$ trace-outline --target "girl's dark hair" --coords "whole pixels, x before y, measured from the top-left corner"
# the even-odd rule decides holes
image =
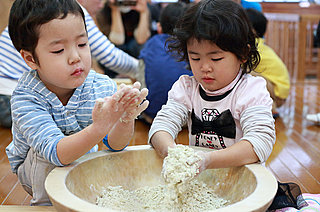
[[[248,73],[255,69],[260,61],[260,56],[257,50],[256,37],[253,31],[247,16],[241,5],[230,0],[203,0],[189,8],[179,20],[171,38],[167,41],[169,51],[177,54],[179,61],[185,61],[189,62],[187,51],[187,43],[192,37],[199,41],[204,40],[208,40],[217,45],[221,49],[235,54],[239,60],[244,61],[242,65],[243,73]]]
[[[10,36],[14,46],[19,51],[22,49],[31,52],[38,63],[37,58],[35,53],[35,49],[37,45],[39,38],[39,30],[40,26],[52,20],[58,18],[63,19],[69,14],[80,15],[83,19],[85,25],[85,21],[84,14],[80,6],[76,0],[16,0],[13,4],[10,11],[9,19],[9,23],[8,27]]]

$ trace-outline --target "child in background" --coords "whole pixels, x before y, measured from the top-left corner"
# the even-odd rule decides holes
[[[168,92],[174,83],[183,74],[192,75],[191,71],[187,69],[187,62],[177,62],[175,57],[168,52],[166,46],[166,41],[172,33],[176,23],[179,18],[184,12],[187,5],[181,1],[177,3],[171,3],[162,9],[160,16],[160,23],[158,23],[158,34],[149,39],[140,53],[139,68],[137,79],[142,85],[142,87],[147,87],[149,91],[147,98],[149,101],[149,107],[139,117],[143,119],[150,124],[157,113],[166,102],[168,97]]]
[[[272,110],[274,119],[275,117],[276,119],[279,115],[276,109],[284,104],[289,94],[290,86],[290,80],[288,71],[286,66],[278,55],[274,51],[274,50],[265,44],[263,38],[267,28],[267,20],[264,14],[254,9],[246,9],[246,12],[257,36],[258,49],[261,59],[259,64],[256,68],[254,73],[253,71],[252,74],[258,76],[262,76],[266,80],[267,84],[267,88],[273,101],[273,105]]]
[[[16,0],[11,8],[9,20],[9,33],[14,45],[32,71],[25,72],[21,77],[11,99],[13,124],[12,128],[13,140],[6,149],[9,161],[13,172],[17,174],[19,181],[27,192],[32,196],[31,205],[51,205],[44,188],[44,182],[47,175],[54,167],[67,165],[87,153],[98,151],[97,144],[107,135],[106,144],[110,150],[119,151],[126,147],[134,132],[134,118],[147,107],[148,102],[140,104],[147,95],[147,90],[140,90],[139,82],[132,87],[123,85],[118,92],[116,83],[106,76],[90,71],[91,63],[91,57],[83,10],[75,0]]]
[[[255,77],[249,74],[258,65],[260,58],[256,48],[255,37],[244,10],[240,5],[230,0],[203,0],[188,9],[178,23],[168,48],[172,51],[176,51],[181,60],[185,60],[189,63],[194,76],[181,76],[169,92],[168,101],[158,113],[153,122],[149,134],[149,141],[160,156],[165,157],[168,151],[168,147],[175,147],[175,139],[184,124],[188,123],[189,137],[189,145],[211,148],[218,151],[202,152],[198,153],[204,158],[198,163],[200,172],[206,169],[230,167],[258,162],[262,163],[266,161],[272,150],[275,140],[275,133],[274,120],[271,113],[272,101],[266,87],[265,80],[261,77]]]

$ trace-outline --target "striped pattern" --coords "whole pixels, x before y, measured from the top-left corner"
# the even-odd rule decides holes
[[[63,106],[55,94],[48,90],[40,80],[35,70],[29,72],[25,72],[19,81],[19,83],[11,98],[13,126],[12,128],[13,140],[6,149],[6,152],[13,172],[16,173],[17,166],[21,164],[24,160],[30,147],[39,153],[44,158],[57,166],[62,166],[57,156],[57,152],[56,147],[58,142],[65,136],[70,135],[83,129],[92,123],[92,111],[96,99],[110,96],[117,90],[117,84],[105,75],[98,74],[92,70],[83,84],[77,88],[66,106]],[[89,151],[92,152],[97,151],[97,145]]]

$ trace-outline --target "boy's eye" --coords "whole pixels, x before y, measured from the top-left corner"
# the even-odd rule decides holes
[[[219,61],[223,59],[224,58],[213,58],[210,60],[215,61]]]
[[[52,53],[57,54],[61,53],[64,49],[61,49],[57,51],[52,51]]]
[[[87,43],[82,43],[84,44],[79,44],[79,47],[83,47],[87,45]]]

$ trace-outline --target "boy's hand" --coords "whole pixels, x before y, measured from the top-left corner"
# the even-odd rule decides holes
[[[125,123],[130,121],[136,119],[138,115],[148,107],[149,103],[149,101],[145,99],[148,94],[148,89],[145,88],[140,91],[139,95],[130,102],[124,113],[120,119],[120,121]],[[139,90],[141,86],[142,85],[138,82],[137,82],[133,84],[133,89],[135,89]],[[120,85],[120,90],[123,86],[124,85]]]
[[[114,96],[102,98],[97,99],[92,114],[93,123],[98,132],[105,135],[109,132],[112,128],[120,119],[120,117],[124,116],[125,111],[134,103],[139,101],[141,94],[137,86],[133,87],[129,86],[121,86],[119,90],[112,95]]]

